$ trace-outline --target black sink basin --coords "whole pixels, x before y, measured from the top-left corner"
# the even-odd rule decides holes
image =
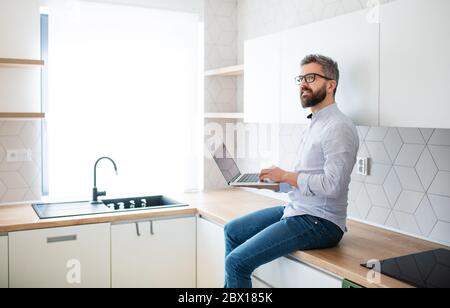
[[[162,195],[156,196],[142,197],[102,200],[103,203],[97,204],[92,204],[88,201],[57,203],[41,203],[33,204],[32,206],[40,219],[61,218],[65,217],[90,215],[143,210],[152,210],[188,206],[188,205],[177,201]]]
[[[132,210],[153,209],[160,208],[173,207],[186,206],[186,205],[165,196],[153,196],[149,197],[141,197],[131,198],[115,199],[103,200],[102,202],[110,209],[115,211],[128,210]]]

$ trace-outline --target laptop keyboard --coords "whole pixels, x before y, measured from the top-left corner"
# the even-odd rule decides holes
[[[244,174],[241,179],[239,179],[238,183],[259,183],[260,181],[259,177],[260,175],[260,174]]]

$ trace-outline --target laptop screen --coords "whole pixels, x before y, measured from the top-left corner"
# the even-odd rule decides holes
[[[222,143],[218,148],[214,154],[213,157],[219,168],[226,180],[228,184],[229,184],[238,178],[241,174],[237,165],[235,161],[231,155],[228,151],[224,143]]]

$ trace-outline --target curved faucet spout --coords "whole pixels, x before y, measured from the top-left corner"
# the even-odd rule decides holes
[[[117,167],[117,166],[113,159],[112,159],[108,157],[100,157],[96,162],[94,166],[94,178],[93,199],[91,203],[93,204],[97,204],[102,203],[98,201],[98,197],[101,196],[106,196],[106,192],[99,192],[97,188],[97,166],[100,161],[104,160],[108,160],[113,164],[116,174],[118,174]]]

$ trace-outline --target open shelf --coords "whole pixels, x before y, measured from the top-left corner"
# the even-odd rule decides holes
[[[45,113],[16,113],[0,112],[0,119],[44,119],[45,117]]]
[[[206,113],[205,115],[205,119],[244,119],[244,113]]]
[[[205,76],[220,76],[225,77],[242,76],[244,73],[244,65],[235,65],[237,66],[233,66],[215,69],[213,70],[209,70],[205,72]]]
[[[45,62],[42,60],[22,59],[2,58],[0,58],[0,66],[11,66],[30,67],[41,67],[45,65]]]

